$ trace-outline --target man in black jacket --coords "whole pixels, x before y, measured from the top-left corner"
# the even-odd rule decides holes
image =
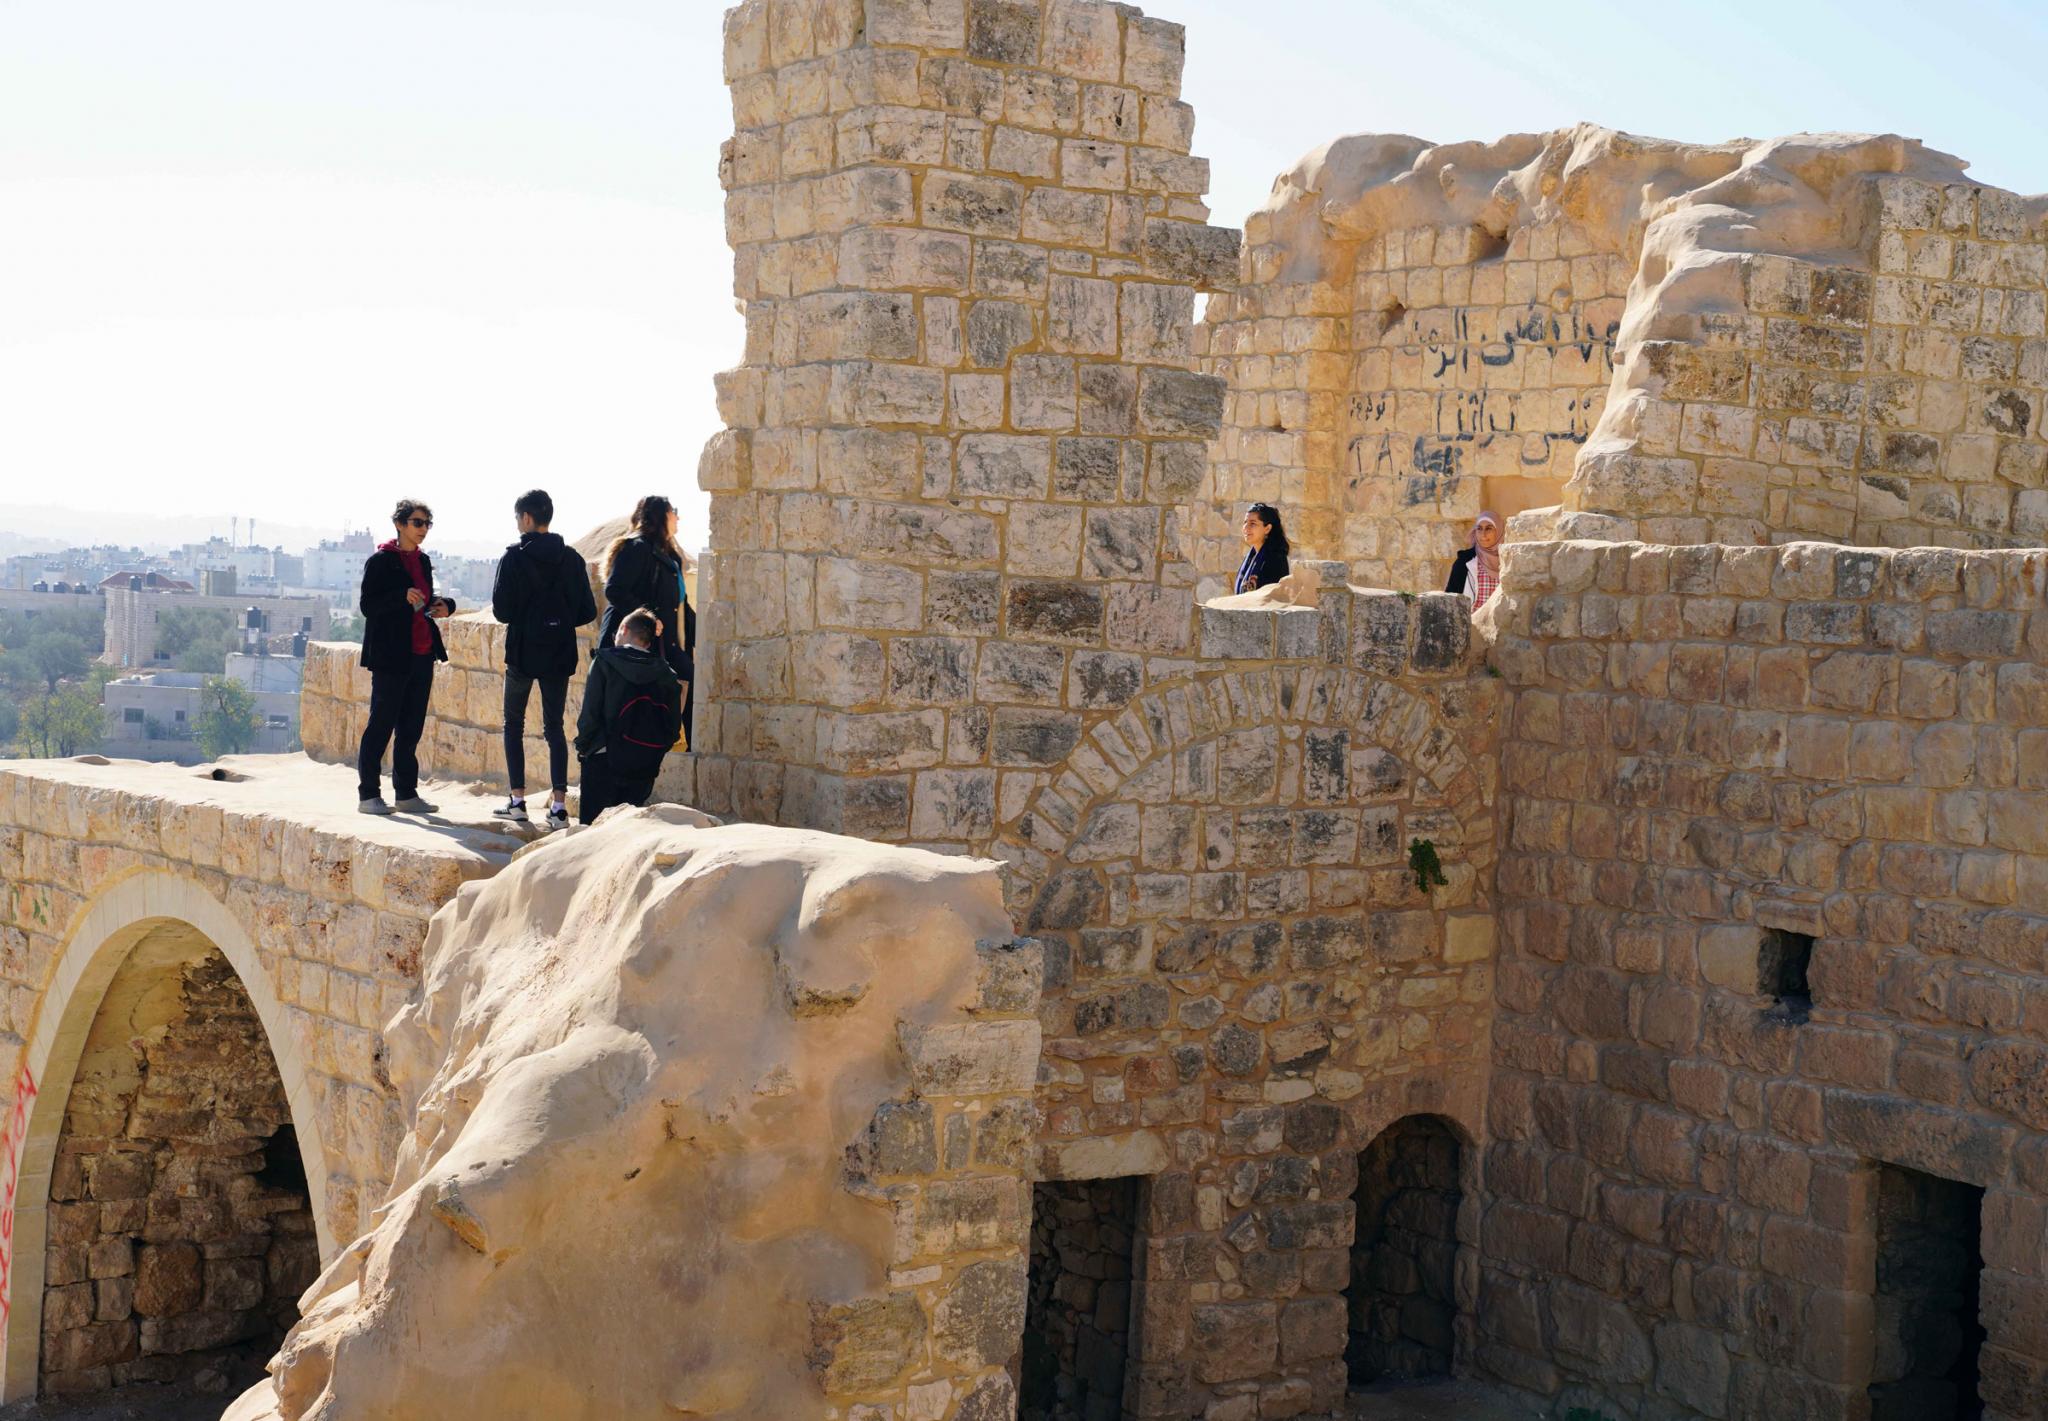
[[[644,607],[623,617],[613,646],[598,649],[586,684],[575,743],[581,766],[579,822],[591,824],[605,809],[620,804],[644,805],[651,794],[663,757],[672,746],[680,726],[681,684],[665,657],[654,650],[662,642],[662,622]]]
[[[567,686],[578,659],[576,629],[596,620],[598,614],[586,566],[580,554],[549,530],[554,506],[545,490],[531,490],[514,502],[520,541],[508,547],[498,563],[492,595],[493,616],[508,626],[503,711],[503,734],[509,784],[509,802],[493,812],[497,818],[526,822],[524,730],[531,690],[539,683],[543,730],[549,752],[552,798],[547,814],[548,829],[566,826],[567,750],[564,721]]]
[[[448,659],[438,623],[453,613],[454,599],[435,595],[431,561],[420,548],[433,522],[430,508],[415,499],[400,499],[392,516],[396,534],[365,562],[359,605],[365,624],[360,664],[371,673],[372,685],[368,719],[359,749],[359,810],[365,814],[434,813],[437,807],[418,797],[418,748],[431,695],[435,663]],[[391,748],[394,803],[387,803],[381,795],[381,764],[387,744]]]

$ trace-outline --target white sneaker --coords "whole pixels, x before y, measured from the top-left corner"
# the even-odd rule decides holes
[[[392,807],[394,811],[410,814],[432,814],[438,812],[438,806],[416,795],[395,801]]]
[[[493,810],[491,815],[495,818],[524,823],[529,821],[529,817],[525,801],[521,799],[510,799],[506,804]]]
[[[559,806],[550,806],[546,818],[546,827],[550,831],[567,828],[571,822],[571,817],[565,807]]]
[[[360,813],[370,815],[387,816],[394,813],[393,807],[380,796],[359,801],[358,809]]]

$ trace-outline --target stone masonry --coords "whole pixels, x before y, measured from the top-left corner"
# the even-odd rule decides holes
[[[1860,1418],[1873,1374],[1879,1165],[1900,1166],[1983,1189],[1980,1388],[1986,1416],[2039,1418],[2048,1404],[2048,1092],[2048,610],[2048,553],[1569,544],[1512,546],[1493,655],[1512,690],[1504,713],[1501,929],[1476,1365],[1540,1393],[1609,1399],[1662,1416]],[[1767,929],[1812,937],[1810,1015],[1774,1011],[1757,959]]]
[[[1235,564],[1234,508],[1252,497],[1279,501],[1306,550],[1350,561],[1361,578],[1388,586],[1433,587],[1480,507],[1528,517],[1522,532],[1748,545],[1808,537],[1883,545],[2034,546],[2048,539],[2048,451],[2040,421],[2048,395],[2048,232],[2041,202],[1968,182],[1960,162],[1897,137],[1799,136],[1758,144],[1686,145],[1587,127],[1444,147],[1401,136],[1346,137],[1302,160],[1248,224],[1244,280],[1212,302],[1196,342],[1205,366],[1231,381],[1230,410],[1198,521],[1197,564],[1211,576]]]
[[[1658,1420],[2048,1419],[2048,499],[2046,203],[1969,183],[1960,162],[1899,137],[1835,135],[1691,146],[1587,127],[1484,144],[1345,138],[1298,164],[1239,238],[1209,225],[1176,25],[1103,0],[748,0],[724,21],[736,130],[721,162],[747,340],[699,474],[712,499],[695,746],[665,788],[703,810],[993,858],[1038,979],[1004,996],[1003,1019],[1041,1036],[1033,1099],[953,1101],[943,1058],[854,1145],[848,1181],[905,1200],[891,1292],[820,1324],[850,1421],[1008,1417],[1017,1365],[1036,1406],[1208,1421],[1336,1415],[1356,1377],[1449,1369],[1512,1389],[1551,1414]],[[272,1040],[329,1254],[374,1204],[394,1134],[376,1027],[409,988],[425,917],[510,848],[479,841],[439,852],[235,809],[239,784],[136,790],[132,770],[63,764],[0,774],[9,1029],[20,1044],[21,1242],[41,1269],[62,1101],[108,973],[152,921],[184,915],[222,949]],[[496,738],[496,666],[485,629],[464,633],[432,745],[444,769],[485,774]],[[1235,555],[1225,518],[1254,496],[1287,509],[1301,573],[1283,595],[1214,599]],[[1475,509],[1514,515],[1499,598],[1484,610],[1431,591]],[[309,668],[306,742],[345,756],[357,679],[324,653]],[[35,1377],[42,1323],[8,1328],[7,1396]],[[14,1258],[12,1308],[42,1283]]]
[[[41,1337],[80,1328],[79,1341],[55,1341],[47,1378],[59,1385],[95,1385],[100,1366],[136,1377],[163,1375],[165,1360],[251,1327],[249,1289],[272,1286],[268,1218],[292,1238],[290,1188],[324,1258],[352,1240],[384,1197],[403,1123],[382,1062],[381,1028],[417,985],[430,916],[466,881],[496,872],[517,845],[483,820],[483,802],[439,828],[364,820],[353,812],[350,772],[282,755],[231,760],[213,771],[99,761],[11,762],[0,773],[0,959],[11,1101],[4,1182],[13,1231],[0,1250],[0,1297],[6,1298],[5,1398],[35,1392]],[[159,1309],[135,1269],[162,1265],[171,1296],[189,1301]],[[287,1248],[273,1280],[292,1297],[304,1263]],[[257,1174],[294,1181],[284,1193],[236,1179]],[[119,1065],[130,1041],[145,1042],[139,1064]],[[177,1197],[174,1214],[158,1207],[159,1190]],[[199,974],[180,989],[185,962]],[[132,1300],[116,1281],[135,1279]]]

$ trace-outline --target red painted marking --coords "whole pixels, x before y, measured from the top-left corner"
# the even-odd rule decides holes
[[[0,1183],[0,1335],[3,1335],[11,1315],[11,1271],[19,1161],[30,1106],[39,1092],[25,1055],[15,1079],[13,1103],[0,1144],[4,1146],[4,1183]]]

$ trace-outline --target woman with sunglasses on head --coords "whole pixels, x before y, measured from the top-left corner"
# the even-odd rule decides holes
[[[448,659],[438,622],[454,612],[454,599],[435,595],[431,561],[420,548],[433,522],[430,507],[414,499],[400,499],[393,514],[395,537],[381,546],[365,563],[359,604],[365,623],[360,664],[371,673],[372,685],[368,717],[359,751],[359,811],[367,814],[434,813],[437,807],[419,797],[417,748],[424,726],[437,662]],[[388,804],[381,794],[381,764],[387,744],[391,748],[394,800]]]
[[[1288,575],[1290,544],[1283,527],[1279,510],[1269,503],[1257,502],[1250,505],[1241,524],[1242,536],[1248,550],[1235,581],[1233,593],[1242,593],[1275,584]]]

